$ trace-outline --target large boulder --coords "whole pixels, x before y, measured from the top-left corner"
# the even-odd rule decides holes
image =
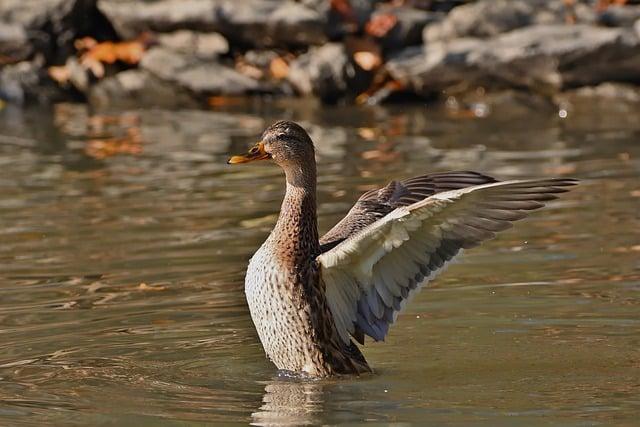
[[[164,108],[176,108],[197,106],[198,102],[187,93],[184,89],[161,80],[144,70],[127,70],[102,80],[90,88],[88,98],[91,105],[96,108],[136,108],[150,106]]]
[[[221,95],[241,95],[261,91],[259,82],[238,72],[234,69],[213,61],[203,61],[190,55],[186,55],[163,47],[156,47],[147,52],[140,62],[140,67],[168,84],[173,84],[192,93],[197,96]]]
[[[72,42],[79,32],[86,30],[90,27],[97,32],[95,17],[95,0],[1,0],[0,5],[0,22],[10,23],[23,28],[29,36],[36,50],[40,51],[50,58],[62,59],[70,53]]]
[[[564,24],[570,16],[575,18],[579,23],[591,23],[595,21],[595,13],[591,7],[581,3],[576,3],[570,8],[563,2],[556,0],[479,0],[453,9],[442,22],[431,24],[424,29],[423,38],[426,43],[463,37],[472,37],[487,38],[520,28],[532,25],[545,24]]]
[[[59,89],[46,76],[42,69],[42,63],[38,60],[24,61],[0,67],[0,100],[19,105],[27,103],[40,103],[44,104],[58,100],[63,99],[63,95]]]
[[[333,102],[344,95],[348,88],[349,75],[353,76],[355,72],[353,66],[350,62],[346,49],[342,43],[330,43],[320,47],[315,47],[297,58],[290,65],[289,72],[287,78],[298,93],[304,95],[314,95],[326,102]]]
[[[640,21],[640,5],[628,5],[626,6],[612,6],[602,11],[598,17],[598,22],[603,25],[612,26],[620,26],[629,27],[633,26],[636,21]]]
[[[4,22],[0,21],[0,58],[3,58],[5,62],[18,62],[28,57],[32,51],[32,47],[28,40],[27,33],[23,26],[13,23]]]
[[[402,6],[387,6],[380,7],[371,15],[371,21],[374,22],[378,19],[392,19],[395,23],[390,30],[385,33],[380,39],[383,46],[388,49],[396,49],[408,46],[421,44],[423,30],[426,26],[439,22],[443,19],[444,15],[437,12],[430,12],[410,7]]]
[[[456,85],[480,85],[492,87],[520,87],[546,93],[552,93],[567,87],[596,84],[606,81],[637,80],[640,70],[640,40],[631,30],[614,28],[601,28],[584,25],[536,25],[509,32],[488,40],[477,38],[465,38],[429,43],[423,48],[408,49],[389,61],[387,67],[392,77],[403,82],[418,93],[431,94]]]
[[[121,37],[132,38],[146,30],[161,32],[173,31],[179,29],[187,29],[201,31],[217,31],[233,42],[253,46],[299,45],[321,44],[326,41],[325,30],[325,16],[315,10],[293,1],[255,0],[234,1],[230,0],[155,0],[149,1],[127,0],[98,0],[98,7],[109,19]]]

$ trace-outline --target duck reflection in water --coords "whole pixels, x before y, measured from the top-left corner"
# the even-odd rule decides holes
[[[261,406],[256,412],[252,413],[252,425],[263,426],[289,426],[316,425],[320,423],[320,416],[323,410],[325,383],[317,380],[296,378],[282,373],[266,384]]]

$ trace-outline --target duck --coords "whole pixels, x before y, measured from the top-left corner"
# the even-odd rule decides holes
[[[579,181],[569,178],[551,178],[500,181],[482,173],[467,171],[430,173],[402,180],[395,180],[380,188],[364,192],[342,220],[320,238],[317,223],[317,170],[314,143],[303,127],[293,121],[278,121],[267,128],[258,142],[245,153],[230,157],[227,163],[231,165],[270,160],[284,171],[285,193],[276,224],[266,240],[250,259],[246,272],[244,289],[251,317],[264,351],[280,372],[314,378],[363,374],[373,372],[358,345],[365,345],[365,337],[382,342],[408,301],[461,253],[486,241],[575,185]]]

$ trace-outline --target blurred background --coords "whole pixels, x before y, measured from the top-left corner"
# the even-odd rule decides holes
[[[0,0],[0,425],[363,425],[634,425],[640,407],[640,3],[621,0],[330,0]],[[415,298],[393,327],[386,343],[368,343],[363,350],[377,374],[357,379],[312,382],[279,377],[262,352],[243,297],[245,264],[275,223],[283,192],[282,171],[268,163],[234,167],[225,164],[229,154],[245,151],[268,125],[279,119],[297,120],[309,131],[316,145],[319,168],[319,218],[321,234],[340,219],[362,192],[398,178],[444,170],[475,170],[504,179],[558,176],[581,178],[580,186],[492,241],[469,252]]]

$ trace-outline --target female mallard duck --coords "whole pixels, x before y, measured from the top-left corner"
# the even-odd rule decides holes
[[[286,191],[277,223],[268,238],[251,259],[246,273],[245,290],[251,316],[266,353],[279,369],[315,377],[370,372],[371,368],[351,338],[363,345],[365,334],[377,341],[383,339],[407,300],[462,250],[476,246],[525,216],[577,182],[572,179],[543,179],[500,182],[488,176],[473,172],[453,172],[429,174],[401,181],[393,181],[381,189],[368,191],[361,196],[346,216],[322,238],[318,238],[316,204],[316,166],[313,142],[303,128],[293,122],[280,121],[267,128],[260,141],[244,155],[230,157],[228,163],[232,164],[271,159],[285,171]]]

